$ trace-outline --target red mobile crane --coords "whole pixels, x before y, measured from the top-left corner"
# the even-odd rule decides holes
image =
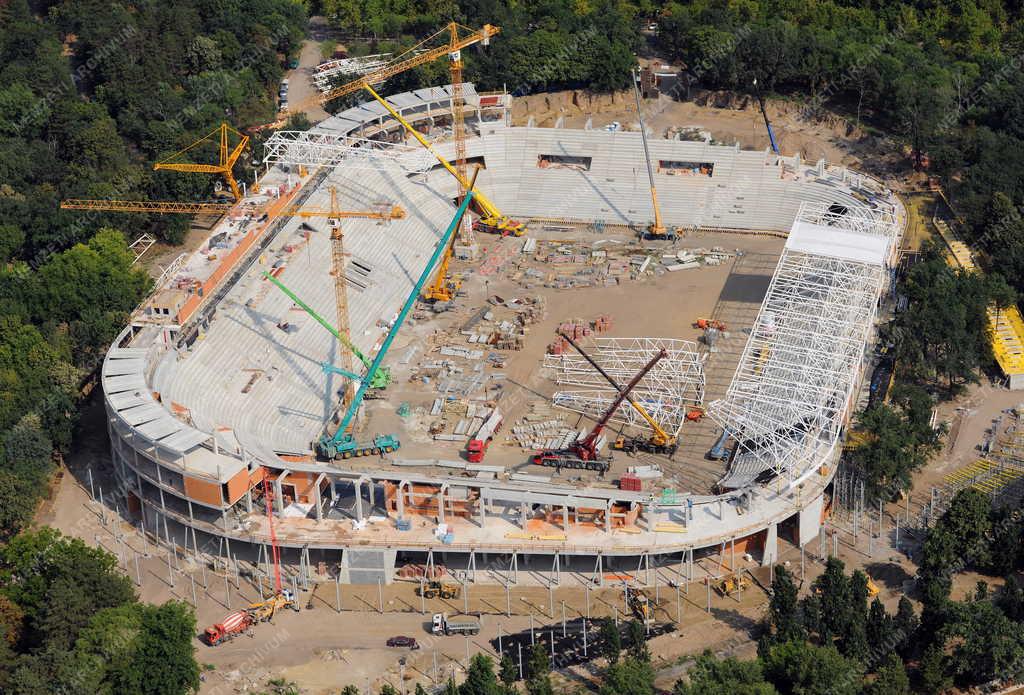
[[[578,440],[565,449],[547,450],[536,453],[531,458],[532,463],[550,467],[595,470],[602,474],[607,471],[610,465],[610,456],[602,456],[597,448],[598,441],[602,432],[611,418],[629,394],[650,370],[663,358],[668,354],[663,347],[619,393],[589,433],[582,439]]]
[[[207,644],[215,646],[249,630],[254,623],[271,621],[279,609],[289,608],[298,611],[298,606],[291,591],[282,587],[280,568],[280,551],[277,541],[273,518],[273,496],[267,476],[263,480],[263,490],[269,529],[271,554],[274,570],[275,590],[273,595],[265,600],[251,604],[242,610],[236,611],[227,616],[220,622],[206,629],[204,635]]]

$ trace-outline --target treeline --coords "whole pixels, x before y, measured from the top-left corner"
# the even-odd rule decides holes
[[[866,123],[901,137],[917,152],[929,155],[931,172],[941,177],[957,208],[966,215],[970,240],[988,254],[987,263],[1019,291],[1024,290],[1024,225],[1020,212],[1024,203],[1024,100],[1024,22],[1021,3],[977,0],[851,3],[838,0],[760,1],[749,3],[723,3],[716,0],[700,0],[690,3],[667,2],[660,7],[658,46],[669,58],[685,61],[697,86],[753,93],[755,81],[764,92],[810,98],[803,112],[810,117],[825,108],[839,109],[858,123]]]
[[[384,0],[370,3],[365,0],[321,0],[311,6],[311,14],[322,13],[343,35],[397,39],[374,43],[368,51],[402,51],[454,20],[476,30],[485,23],[499,25],[502,33],[485,49],[464,51],[465,78],[484,90],[505,88],[518,95],[557,89],[578,88],[607,91],[626,87],[641,41],[639,30],[642,14],[638,5],[615,0],[584,0],[576,3],[557,0],[535,3],[506,3],[493,0],[460,2],[452,0]],[[395,77],[386,87],[390,93],[449,82],[446,65],[442,60]]]
[[[149,277],[133,266],[126,242],[142,231],[155,231],[168,241],[178,241],[189,223],[186,217],[153,218],[59,210],[59,200],[71,197],[138,199],[191,199],[209,197],[212,184],[209,176],[154,173],[151,163],[182,148],[226,119],[235,124],[269,119],[273,112],[273,84],[282,75],[281,58],[299,46],[306,16],[301,5],[287,0],[256,0],[245,8],[201,2],[121,4],[87,1],[29,4],[23,0],[12,0],[0,7],[0,394],[0,541],[28,522],[53,470],[53,452],[69,449],[82,382],[92,372],[131,311],[151,288]]]
[[[138,603],[130,580],[117,569],[115,556],[49,529],[20,534],[0,550],[0,692],[36,695],[146,694],[179,695],[198,690],[200,679],[192,642],[196,626],[191,606],[173,601],[160,606]]]
[[[886,403],[880,400],[858,415],[857,426],[848,443],[854,445],[843,460],[865,481],[866,500],[890,500],[911,489],[911,476],[941,450],[944,425],[932,425],[932,411],[937,401],[958,396],[966,386],[978,382],[983,374],[996,372],[986,312],[990,306],[1005,308],[1016,302],[1017,293],[998,272],[987,275],[951,268],[937,244],[927,243],[922,250],[920,259],[899,280],[897,291],[907,299],[907,307],[882,329],[881,342],[890,348],[885,358],[893,361],[896,378]]]

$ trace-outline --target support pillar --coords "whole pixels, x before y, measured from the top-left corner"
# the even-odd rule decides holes
[[[766,530],[766,535],[762,557],[761,566],[767,566],[772,565],[778,562],[778,533],[777,524],[773,523],[768,526]]]

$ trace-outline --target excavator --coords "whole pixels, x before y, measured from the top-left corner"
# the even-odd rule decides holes
[[[612,402],[589,433],[584,438],[574,442],[564,449],[545,450],[535,454],[530,458],[533,464],[551,467],[593,470],[603,474],[610,468],[610,456],[602,455],[599,450],[599,440],[604,429],[611,418],[638,383],[660,360],[667,356],[667,352],[662,348],[633,378]]]
[[[627,437],[620,434],[612,444],[613,449],[632,453],[638,451],[670,455],[674,454],[678,447],[677,438],[664,430],[656,420],[649,414],[645,408],[627,393],[623,395],[623,388],[569,336],[563,333],[561,335],[594,369],[600,373],[619,394],[624,396],[637,413],[641,415],[653,430],[653,434],[648,437]]]
[[[636,616],[640,620],[645,624],[650,623],[653,617],[649,598],[643,590],[635,588],[631,588],[628,584],[624,584],[624,595],[625,601],[628,607]]]

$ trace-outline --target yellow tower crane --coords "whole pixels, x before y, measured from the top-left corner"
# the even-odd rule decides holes
[[[405,218],[406,211],[398,205],[389,205],[376,210],[360,211],[340,210],[336,188],[332,186],[330,190],[330,209],[304,208],[292,206],[285,209],[280,215],[304,218],[327,218],[331,229],[331,273],[334,279],[334,284],[337,319],[337,338],[349,351],[339,355],[342,369],[352,373],[351,353],[356,355],[365,366],[369,367],[369,361],[349,340],[350,331],[345,272],[345,258],[341,220],[355,218],[376,219],[388,222],[393,219]],[[350,403],[355,391],[356,381],[348,379],[342,403],[346,406]],[[390,377],[382,371],[383,380],[378,380],[377,387],[385,386]]]
[[[191,145],[154,165],[154,170],[169,170],[190,173],[202,173],[219,174],[225,179],[236,202],[242,198],[241,192],[233,173],[233,168],[239,157],[248,145],[249,137],[234,129],[226,123],[222,123],[219,127]],[[181,156],[204,143],[211,142],[215,137],[219,139],[218,150],[219,160],[217,164],[200,164],[176,161]],[[239,141],[233,148],[229,147],[230,134],[236,135]]]
[[[324,104],[364,89],[386,108],[390,114],[434,156],[458,182],[460,199],[468,188],[466,173],[466,154],[461,50],[475,44],[488,45],[491,38],[501,32],[499,27],[488,24],[476,31],[452,22],[400,55],[383,67],[329,91],[308,102],[295,105],[292,110],[299,111],[314,103]],[[394,110],[371,86],[403,72],[428,63],[445,55],[449,57],[453,93],[452,100],[453,132],[455,147],[455,166],[436,152],[429,142]],[[473,202],[481,216],[474,227],[503,235],[521,236],[526,230],[524,225],[503,215],[497,207],[476,190]],[[439,46],[429,47],[442,38],[446,42]]]
[[[439,263],[437,273],[433,282],[423,290],[423,299],[429,302],[444,302],[451,301],[461,287],[461,281],[449,275],[450,262],[454,252],[454,248],[457,237],[453,234],[448,246]],[[474,171],[467,190],[473,190],[480,167],[477,166]]]
[[[96,210],[119,212],[135,212],[165,214],[172,213],[195,214],[225,214],[243,197],[233,173],[233,167],[249,143],[249,137],[239,132],[224,122],[219,127],[191,145],[154,165],[154,170],[170,170],[182,172],[220,174],[227,183],[234,200],[229,203],[199,203],[172,201],[141,201],[73,199],[61,201],[61,209]],[[179,157],[205,143],[212,142],[216,137],[218,142],[218,164],[200,164],[178,161]],[[231,134],[238,136],[238,142],[234,147],[230,146]]]

